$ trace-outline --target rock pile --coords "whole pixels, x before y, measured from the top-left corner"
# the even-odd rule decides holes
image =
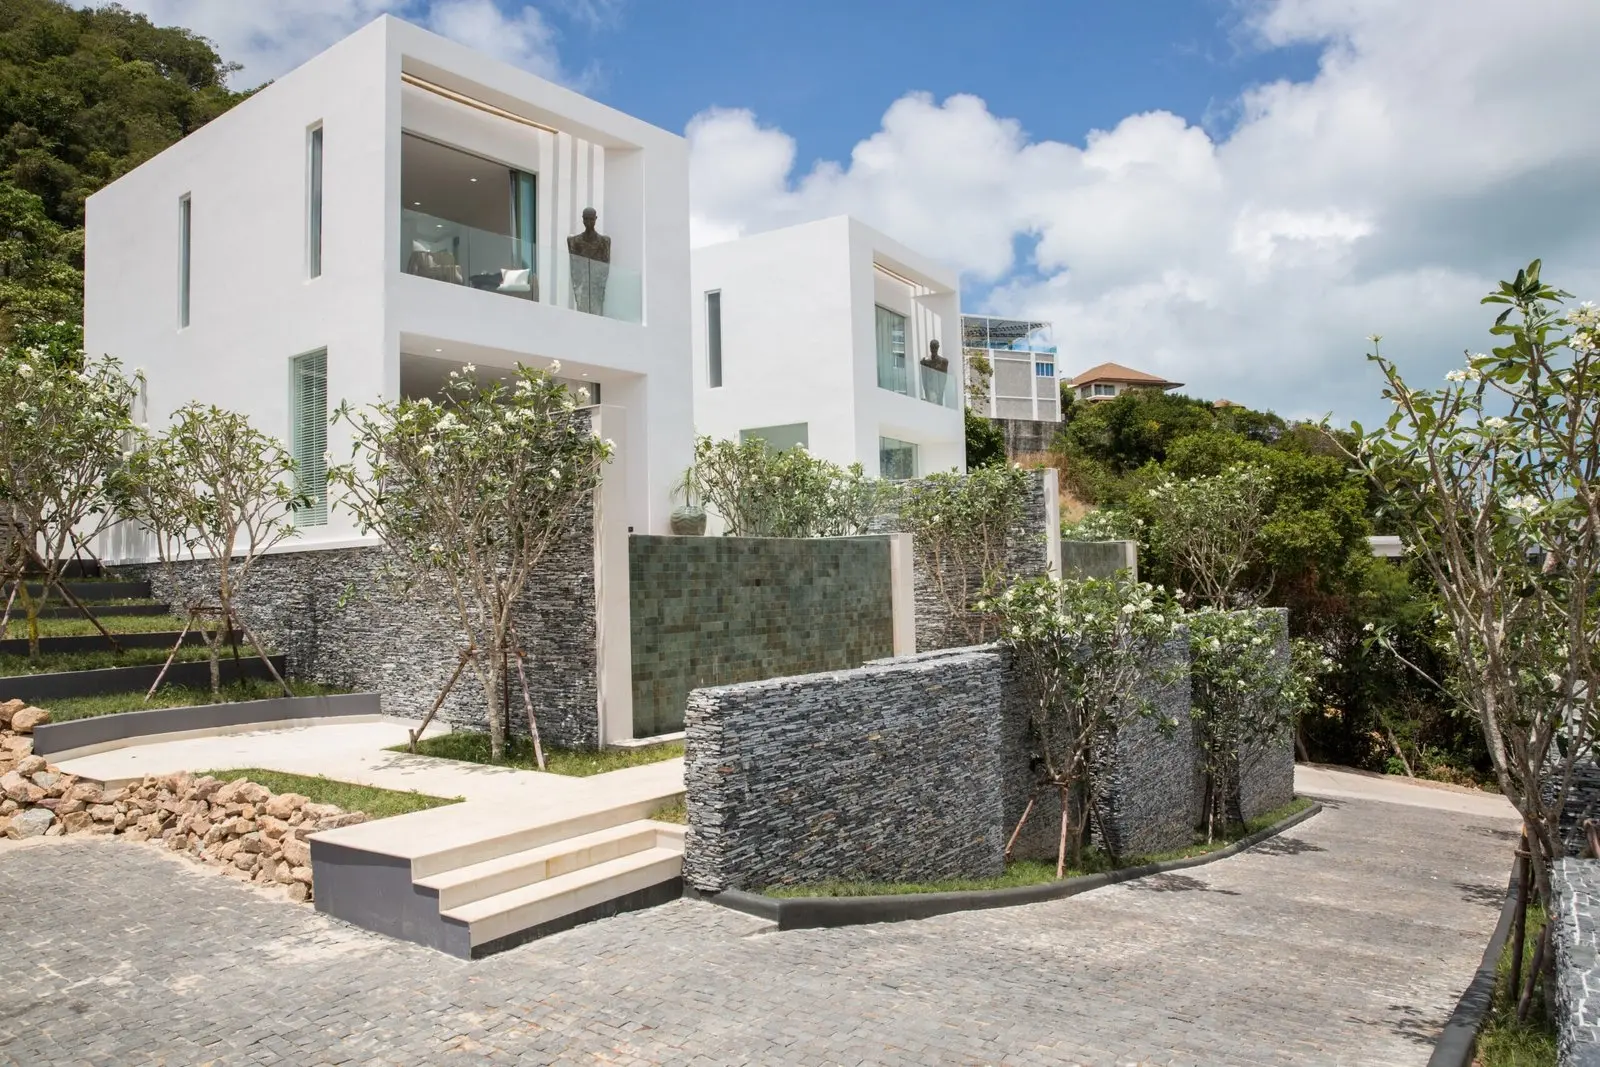
[[[80,833],[119,835],[129,840],[157,842],[170,850],[220,868],[222,874],[260,884],[284,886],[291,900],[306,901],[313,897],[309,837],[316,832],[365,821],[366,816],[291,793],[274,794],[264,786],[242,778],[231,781],[185,773],[148,777],[124,788],[106,789],[63,772],[32,753],[31,729],[49,715],[15,700],[0,704],[0,837],[22,838]]]

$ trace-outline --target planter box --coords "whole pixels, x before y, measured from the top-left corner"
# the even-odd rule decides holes
[[[37,726],[33,734],[33,752],[47,757],[65,753],[87,755],[87,751],[121,747],[120,742],[173,734],[201,734],[275,724],[294,725],[308,720],[353,717],[375,717],[381,714],[378,693],[359,693],[289,698],[285,697],[250,701],[125,712]]]
[[[146,598],[151,596],[151,583],[147,580],[133,580],[67,579],[62,583],[72,595],[86,602],[91,602],[97,599],[113,599]],[[41,583],[30,581],[25,584],[30,595],[37,596],[44,590]],[[12,586],[8,584],[0,592],[0,599],[10,595]],[[51,589],[51,596],[57,599],[60,595],[59,590]]]
[[[33,703],[53,699],[147,690],[160,672],[161,664],[146,665],[53,673],[0,677],[0,700],[20,699]],[[270,679],[271,675],[259,658],[253,656],[236,662],[230,656],[221,662],[221,677],[224,684],[243,679]],[[163,681],[182,686],[208,686],[210,682],[209,665],[202,661],[173,663]],[[285,657],[272,656],[273,665],[281,675],[285,670]]]
[[[105,637],[99,634],[45,637],[40,638],[41,652],[45,654],[102,651],[110,648]],[[117,641],[124,648],[171,648],[177,641],[180,631],[159,631],[145,633],[115,634]],[[29,650],[27,638],[0,639],[0,655],[26,656]],[[190,631],[183,642],[186,646],[203,644],[202,635],[196,631]]]

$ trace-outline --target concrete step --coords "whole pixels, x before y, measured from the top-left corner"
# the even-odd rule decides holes
[[[482,832],[463,831],[454,834],[452,844],[411,855],[411,870],[414,878],[419,880],[467,866],[492,860],[644,819],[659,806],[659,801],[651,798],[588,812],[549,822],[507,830]]]
[[[491,944],[530,934],[574,916],[681,878],[682,849],[658,845],[442,911],[445,923],[468,928],[474,954]]]
[[[681,845],[681,840],[663,842],[659,824],[641,820],[616,826],[459,868],[417,880],[416,885],[437,892],[441,911],[446,911],[489,897],[660,845]]]

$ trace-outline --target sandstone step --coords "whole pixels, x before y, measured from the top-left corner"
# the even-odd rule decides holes
[[[416,885],[437,892],[442,912],[492,896],[650,848],[682,842],[663,842],[660,824],[640,820],[612,827],[443,872],[417,880]]]
[[[468,928],[473,949],[541,927],[587,909],[598,907],[681,877],[682,853],[677,847],[656,847],[648,848],[442,911],[444,921]]]
[[[476,828],[458,827],[446,838],[450,843],[441,847],[415,850],[410,853],[412,877],[418,880],[470,865],[480,863],[644,819],[660,805],[658,799],[650,798],[587,812],[554,821],[502,830],[487,826]]]

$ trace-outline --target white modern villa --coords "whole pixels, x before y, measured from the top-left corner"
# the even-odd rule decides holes
[[[913,251],[852,218],[839,216],[697,249],[692,254],[695,425],[698,433],[737,441],[760,438],[779,449],[802,445],[820,457],[843,465],[860,461],[868,475],[902,479],[948,470],[965,471],[958,272]]]
[[[348,455],[341,425],[326,425],[333,407],[435,393],[448,371],[471,363],[480,376],[560,360],[562,377],[589,388],[605,433],[621,446],[607,483],[621,485],[627,526],[643,533],[667,530],[671,484],[690,462],[692,443],[687,149],[682,138],[387,15],[379,18],[92,196],[87,204],[86,348],[143,369],[148,379],[147,419],[159,427],[174,408],[195,399],[241,411],[260,429],[291,443],[309,491],[322,489],[325,453]],[[338,547],[357,541],[348,516],[325,507],[298,517],[297,549]]]

